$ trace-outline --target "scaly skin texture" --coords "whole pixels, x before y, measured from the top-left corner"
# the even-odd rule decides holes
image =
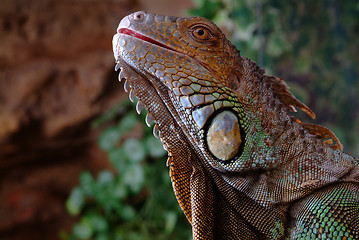
[[[318,125],[304,123],[289,114],[297,108],[304,111],[314,119],[314,113],[292,95],[284,81],[274,76],[268,76],[253,62],[241,56],[239,51],[228,41],[218,27],[210,21],[201,17],[179,18],[155,15],[143,12],[137,12],[122,19],[113,41],[114,55],[117,63],[116,69],[121,68],[119,79],[126,79],[125,89],[139,98],[138,111],[144,106],[148,111],[147,122],[155,121],[154,131],[158,133],[168,153],[168,164],[175,194],[182,209],[192,226],[194,239],[359,239],[359,170],[358,159],[342,152],[342,145],[330,130]]]

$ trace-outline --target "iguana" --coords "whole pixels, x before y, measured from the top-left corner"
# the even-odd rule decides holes
[[[113,40],[113,49],[120,80],[125,79],[124,87],[132,100],[134,94],[139,100],[136,108],[139,113],[144,106],[148,111],[146,121],[148,125],[155,121],[154,133],[159,136],[168,152],[168,165],[175,194],[181,208],[192,226],[193,239],[359,239],[359,160],[342,152],[342,145],[333,133],[325,127],[302,122],[289,113],[299,108],[315,119],[315,114],[291,94],[285,82],[280,78],[265,75],[263,70],[247,58],[241,56],[239,51],[227,40],[219,28],[212,22],[202,17],[180,18],[156,15],[139,11],[122,19]]]

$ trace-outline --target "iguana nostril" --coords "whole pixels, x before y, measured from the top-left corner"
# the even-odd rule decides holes
[[[145,12],[141,11],[137,12],[133,14],[133,19],[137,21],[143,21],[145,17]]]

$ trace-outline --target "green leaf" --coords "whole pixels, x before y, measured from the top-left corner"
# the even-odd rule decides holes
[[[115,146],[117,146],[116,145],[120,139],[121,136],[120,133],[116,127],[113,126],[108,128],[100,135],[99,141],[99,145],[101,149],[105,150],[109,150]]]
[[[83,171],[80,175],[80,187],[84,195],[91,196],[93,196],[95,193],[95,182],[92,175],[89,171]]]
[[[150,135],[150,136],[146,138],[145,142],[150,156],[156,158],[162,157],[166,155],[167,152],[164,150],[162,142],[158,139],[157,139]]]
[[[95,237],[94,240],[107,240],[112,238],[107,237],[107,234],[103,234],[105,233],[101,234],[100,234]]]
[[[119,180],[117,184],[115,186],[113,190],[113,194],[115,198],[120,199],[118,200],[125,199],[127,196],[128,198],[128,191],[125,184],[120,180]]]
[[[177,219],[177,215],[174,211],[170,211],[166,213],[165,218],[166,223],[165,226],[165,232],[168,234],[172,233],[176,225]]]
[[[124,151],[124,152],[128,158],[130,160],[134,162],[139,162],[145,159],[146,154],[145,151],[144,147],[139,140],[131,138],[131,139],[126,140],[123,145]]]
[[[138,120],[137,116],[134,113],[130,113],[125,116],[124,116],[118,125],[118,131],[122,133],[128,132],[133,129],[133,128],[138,121]]]
[[[108,224],[106,220],[103,216],[99,215],[90,215],[88,219],[91,224],[95,230],[95,231],[100,232],[106,232],[108,229]]]
[[[193,9],[191,9],[188,11],[191,15],[196,16],[201,16],[209,19],[213,19],[220,9],[221,10],[224,6],[224,4],[219,0],[203,0],[197,2],[198,7]]]
[[[108,170],[105,170],[101,171],[98,177],[98,185],[101,186],[106,186],[114,183],[114,177],[113,173]]]
[[[108,155],[111,162],[114,166],[119,174],[124,171],[125,171],[127,163],[126,161],[127,159],[126,153],[125,153],[123,148],[114,148],[109,151],[109,155]]]
[[[130,188],[132,192],[137,193],[141,191],[144,181],[144,172],[142,166],[138,165],[139,164],[135,164],[131,166],[127,169],[127,170],[123,176],[124,183]]]
[[[68,211],[71,215],[76,216],[80,213],[82,208],[84,204],[84,198],[83,193],[79,187],[75,187],[71,192],[70,195],[66,201],[66,207]]]
[[[129,205],[124,205],[126,206],[122,206],[124,207],[122,208],[120,213],[122,218],[126,221],[132,219],[136,214],[135,210]]]
[[[85,218],[83,218],[80,223],[74,225],[73,229],[73,233],[75,236],[76,237],[80,239],[88,239],[92,236],[93,230],[89,221]]]

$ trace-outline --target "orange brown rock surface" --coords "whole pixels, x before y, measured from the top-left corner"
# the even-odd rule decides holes
[[[67,214],[64,203],[73,186],[77,184],[78,174],[86,168],[95,173],[109,165],[104,153],[99,150],[96,143],[98,132],[90,130],[90,123],[95,117],[118,104],[125,97],[117,82],[111,45],[112,36],[120,19],[136,7],[136,3],[129,0],[116,1],[106,0],[67,1],[41,0],[36,1],[14,0],[2,0],[0,6],[0,223],[0,239],[59,239],[58,232],[62,229],[69,229],[74,220]]]

